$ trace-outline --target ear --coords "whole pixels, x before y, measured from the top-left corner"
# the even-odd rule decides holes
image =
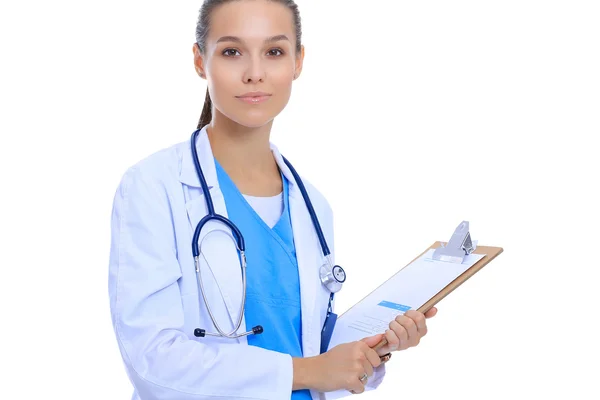
[[[203,57],[201,53],[200,49],[197,43],[194,43],[193,45],[194,63],[195,69],[197,73],[201,78],[206,79],[205,67]]]
[[[303,66],[303,62],[305,53],[305,49],[303,45],[301,45],[301,49],[299,54],[297,55],[295,63],[295,67],[294,80],[296,80],[300,75],[302,71]]]

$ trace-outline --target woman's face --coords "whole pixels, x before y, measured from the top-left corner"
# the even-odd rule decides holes
[[[204,54],[200,54],[198,47],[194,45],[196,71],[207,79],[210,96],[215,108],[234,122],[247,127],[258,127],[267,124],[279,114],[289,101],[293,81],[301,72],[304,49],[298,56],[295,49],[295,30],[292,12],[285,5],[264,0],[245,0],[230,2],[218,7],[213,11]]]

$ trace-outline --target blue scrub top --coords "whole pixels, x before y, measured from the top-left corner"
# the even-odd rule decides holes
[[[300,287],[295,247],[289,210],[288,191],[288,182],[282,173],[284,208],[282,215],[274,227],[270,228],[246,200],[225,171],[215,159],[218,181],[225,200],[228,217],[240,230],[245,240],[247,265],[246,273],[247,283],[245,311],[246,330],[260,324],[264,329],[263,334],[247,336],[248,344],[297,357],[303,357],[302,342]],[[310,391],[306,390],[292,392],[292,399],[311,399]]]

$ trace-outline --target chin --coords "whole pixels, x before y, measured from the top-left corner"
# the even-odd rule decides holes
[[[251,128],[258,128],[268,124],[275,118],[277,114],[262,112],[256,110],[254,111],[236,115],[232,119],[237,123],[243,126]]]

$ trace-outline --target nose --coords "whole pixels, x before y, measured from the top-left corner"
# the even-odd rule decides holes
[[[253,83],[264,82],[266,74],[265,68],[262,61],[259,57],[253,57],[249,62],[249,64],[246,69],[243,78],[244,83]]]

